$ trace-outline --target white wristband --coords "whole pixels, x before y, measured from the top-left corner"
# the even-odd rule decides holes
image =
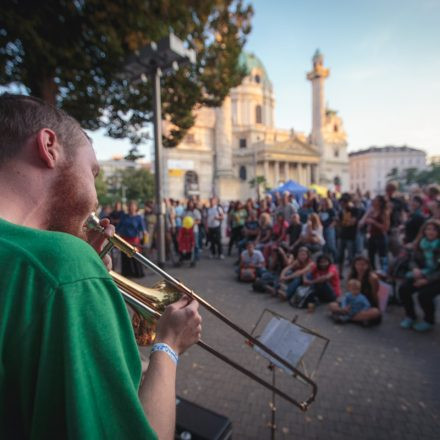
[[[164,343],[157,343],[155,344],[154,344],[151,350],[151,354],[152,354],[157,351],[161,351],[166,353],[177,366],[178,360],[178,356],[176,352],[168,345]]]

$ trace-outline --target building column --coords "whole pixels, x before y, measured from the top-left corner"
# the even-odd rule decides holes
[[[275,187],[277,187],[280,179],[279,170],[279,163],[278,161],[274,161],[274,173],[275,183]]]
[[[263,174],[269,186],[269,165],[268,161],[264,159],[263,162]]]

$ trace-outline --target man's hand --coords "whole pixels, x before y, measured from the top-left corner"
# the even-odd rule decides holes
[[[87,242],[99,253],[102,249],[107,239],[113,236],[115,232],[114,226],[110,224],[110,220],[107,218],[103,218],[105,219],[100,220],[100,224],[104,229],[103,233],[93,230],[87,231]],[[108,254],[104,256],[103,261],[108,270],[112,270],[112,262],[111,258]]]
[[[180,355],[191,346],[199,341],[201,336],[201,325],[202,319],[198,311],[199,303],[194,300],[190,300],[185,294],[180,300],[168,306],[158,322],[157,331],[156,342],[162,342],[167,344]]]

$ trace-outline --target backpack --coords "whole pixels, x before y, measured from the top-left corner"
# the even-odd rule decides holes
[[[312,287],[308,286],[299,286],[296,290],[294,294],[290,299],[289,302],[292,307],[299,308],[306,308],[308,303],[309,303],[311,298],[310,298],[313,292]]]

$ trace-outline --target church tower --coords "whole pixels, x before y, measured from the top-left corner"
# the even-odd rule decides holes
[[[323,134],[323,128],[325,115],[324,81],[329,75],[329,69],[323,66],[323,56],[318,49],[317,49],[312,59],[313,67],[311,71],[307,75],[307,79],[311,81],[312,85],[312,122],[311,143],[317,147],[321,155],[324,153],[323,149],[324,145]]]

